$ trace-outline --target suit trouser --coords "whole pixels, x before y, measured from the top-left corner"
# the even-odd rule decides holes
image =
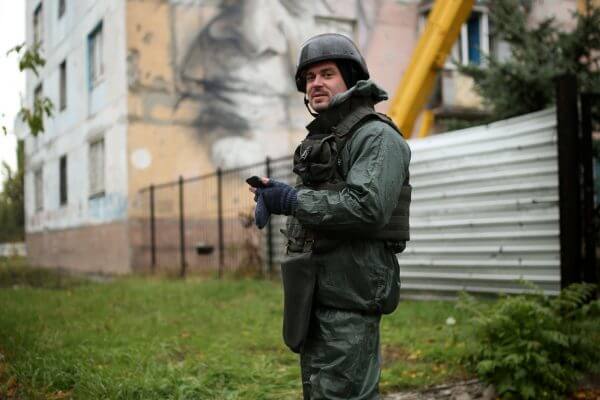
[[[304,400],[326,399],[363,400],[379,399],[378,387],[380,372],[379,328],[381,316],[329,308],[317,307],[314,310],[311,318],[309,332],[300,355]]]

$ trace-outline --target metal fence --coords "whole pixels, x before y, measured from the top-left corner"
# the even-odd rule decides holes
[[[291,157],[287,156],[237,168],[224,170],[220,169],[212,173],[149,186],[139,191],[144,200],[140,206],[147,212],[144,237],[149,243],[143,247],[149,253],[147,257],[151,270],[176,270],[183,276],[189,273],[216,273],[220,278],[224,273],[238,271],[251,273],[272,274],[278,252],[275,248],[279,243],[274,227],[281,224],[282,217],[274,216],[273,221],[261,232],[253,224],[254,200],[244,180],[252,175],[265,176],[287,182],[291,181]]]
[[[524,289],[519,280],[531,281],[549,293],[556,293],[560,287],[559,208],[556,115],[554,110],[547,110],[483,126],[467,129],[412,142],[411,180],[414,189],[411,210],[411,239],[406,250],[399,258],[403,290],[410,291],[454,292],[461,290],[476,292],[518,292]]]

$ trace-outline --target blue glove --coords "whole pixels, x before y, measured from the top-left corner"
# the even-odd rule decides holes
[[[260,230],[268,223],[271,213],[276,214],[291,215],[297,206],[297,190],[287,184],[270,179],[266,187],[258,188],[255,195],[256,206],[255,211],[255,223]]]
[[[267,224],[270,218],[270,213],[265,204],[263,196],[257,192],[255,196],[256,205],[255,210],[255,222],[256,226],[260,229],[264,228]]]
[[[272,180],[270,180],[266,187],[257,189],[257,193],[262,197],[265,205],[271,214],[285,215],[291,215],[295,210],[297,206],[297,190],[291,186],[284,183]]]

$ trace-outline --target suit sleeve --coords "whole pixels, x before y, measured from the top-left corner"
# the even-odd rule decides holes
[[[346,230],[379,229],[387,224],[396,205],[402,185],[408,173],[408,166],[410,159],[410,149],[402,137],[394,130],[386,124],[377,122],[365,125],[358,130],[347,144],[350,155],[349,159],[350,165],[346,179],[346,186],[340,191],[301,189],[298,193],[298,206],[295,212],[295,216],[301,224],[311,228],[325,230]]]

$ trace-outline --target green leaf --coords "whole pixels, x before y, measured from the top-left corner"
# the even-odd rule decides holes
[[[536,391],[534,386],[530,384],[525,384],[527,385],[523,385],[520,389],[520,392],[524,399],[535,399],[536,397]]]

